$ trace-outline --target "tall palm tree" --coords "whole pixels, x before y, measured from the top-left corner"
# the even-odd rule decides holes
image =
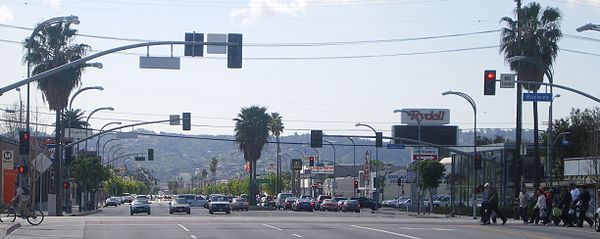
[[[276,159],[277,163],[276,170],[276,177],[277,179],[275,185],[275,193],[279,193],[280,191],[281,185],[279,185],[280,181],[281,167],[281,159],[280,140],[279,138],[284,129],[284,125],[282,121],[282,117],[279,113],[275,112],[272,112],[270,116],[269,121],[268,128],[272,135],[276,137],[277,151]]]
[[[265,144],[268,142],[269,130],[268,126],[270,117],[266,112],[267,108],[257,106],[243,107],[241,111],[234,120],[236,122],[234,131],[239,150],[243,152],[245,161],[250,162],[250,200],[254,203],[256,192],[254,182],[256,178],[256,162],[260,157]]]
[[[61,124],[62,124],[61,128],[65,129],[66,128],[74,128],[83,129],[88,127],[89,125],[84,118],[84,111],[80,109],[75,109],[71,110],[67,109],[62,112],[61,120]],[[69,127],[69,118],[71,122]]]
[[[539,61],[538,65],[528,61],[516,61],[510,62],[510,68],[517,72],[518,79],[524,81],[532,81],[543,82],[545,74],[549,77],[549,81],[552,81],[551,73],[553,68],[553,64],[559,51],[558,42],[562,36],[560,28],[561,14],[558,8],[548,7],[541,13],[541,6],[537,3],[533,2],[522,8],[518,8],[515,12],[518,18],[516,21],[509,17],[504,17],[500,20],[506,23],[507,27],[503,29],[501,35],[500,50],[503,54],[506,60],[516,56],[523,56],[533,61]],[[538,152],[538,121],[537,102],[533,102],[534,131],[535,157],[534,185],[539,187],[540,179],[540,158]],[[537,84],[523,84],[523,88],[530,91],[537,92],[541,86]]]
[[[208,174],[207,170],[205,169],[203,169],[201,173],[202,184],[202,188],[204,186],[206,178],[207,178]]]
[[[212,179],[213,181],[217,178],[215,177],[217,169],[218,161],[215,157],[213,157],[210,162],[209,165],[209,169],[212,175]]]
[[[70,28],[72,23],[64,22],[58,22],[45,27],[35,35],[30,38],[25,39],[24,46],[29,48],[29,50],[22,59],[33,67],[32,74],[35,75],[76,60],[80,59],[86,55],[90,48],[87,44],[74,44],[74,40],[77,30]],[[56,119],[55,142],[61,142],[61,111],[66,108],[69,96],[74,88],[80,84],[84,65],[80,66],[75,66],[66,70],[39,80],[37,82],[38,89],[42,91],[44,101],[48,101],[49,109],[56,111]],[[60,183],[55,183],[56,190],[58,192],[56,203],[57,214],[62,216],[62,188]],[[54,168],[55,178],[58,182],[62,181],[62,177],[61,173],[62,163],[60,159]],[[55,150],[55,158],[61,159],[60,150]],[[60,148],[59,143],[56,148]]]

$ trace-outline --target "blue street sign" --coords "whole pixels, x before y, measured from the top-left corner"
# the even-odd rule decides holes
[[[403,144],[387,144],[387,149],[405,149],[405,145]]]
[[[524,93],[523,96],[523,101],[529,101],[548,102],[552,101],[552,94],[550,93]]]

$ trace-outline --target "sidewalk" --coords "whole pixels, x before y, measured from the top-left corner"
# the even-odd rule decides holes
[[[5,237],[21,226],[22,225],[18,222],[2,222],[4,223],[0,223],[0,238],[4,238]]]

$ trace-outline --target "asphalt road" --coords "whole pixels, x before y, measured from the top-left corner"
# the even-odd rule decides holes
[[[237,212],[227,215],[220,213],[209,215],[207,210],[202,208],[192,208],[192,214],[168,214],[168,203],[152,203],[152,215],[141,214],[130,216],[127,205],[114,208],[104,208],[102,212],[84,217],[47,217],[40,226],[31,226],[24,222],[20,222],[24,225],[6,238],[86,238],[97,239],[120,238],[134,239],[167,238],[235,238],[254,239],[311,238],[325,239],[354,238],[382,238],[435,239],[439,238],[450,239],[479,238],[489,239],[502,238],[544,239],[559,238],[599,238],[600,234],[589,228],[571,228],[537,225],[522,225],[518,222],[511,221],[506,225],[496,225],[482,226],[468,217],[447,219],[448,218],[419,218],[402,214],[387,212],[372,213],[365,211],[360,213],[322,212],[260,211]]]

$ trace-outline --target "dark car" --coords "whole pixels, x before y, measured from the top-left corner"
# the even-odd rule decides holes
[[[231,212],[231,206],[229,202],[227,197],[223,195],[211,195],[208,204],[209,214],[213,214],[215,212],[225,212],[226,214],[230,214]]]
[[[320,211],[326,211],[324,210],[331,211],[338,211],[338,206],[337,201],[336,201],[333,199],[325,199],[321,205],[320,207]]]
[[[312,200],[308,199],[297,199],[292,206],[292,210],[297,211],[307,211],[311,212],[314,210],[315,204]]]
[[[319,195],[316,200],[315,209],[318,210],[320,209],[320,205],[322,204],[325,199],[331,199],[333,198],[329,195]]]
[[[291,210],[293,206],[294,203],[295,205],[295,201],[299,198],[293,197],[288,197],[284,200],[283,205],[283,209],[286,210],[290,209]]]
[[[360,213],[360,209],[361,207],[358,201],[356,200],[346,200],[342,203],[341,207],[341,211],[344,212],[349,212],[353,211],[357,213]]]
[[[248,211],[249,207],[249,205],[246,199],[242,198],[233,198],[231,204],[232,211],[233,210],[237,210]]]
[[[149,216],[151,213],[150,206],[148,201],[143,199],[136,199],[131,203],[130,208],[130,215],[134,215],[136,213],[147,213]]]
[[[355,200],[359,202],[361,208],[369,208],[372,210],[378,210],[381,206],[381,204],[369,198],[363,197],[351,197],[350,200]]]
[[[186,214],[190,214],[191,212],[190,205],[186,199],[184,198],[176,198],[176,199],[169,203],[169,213],[172,214],[175,212],[185,212]]]
[[[117,207],[119,205],[119,201],[116,198],[112,197],[111,198],[107,198],[105,202],[105,207],[112,206]]]

